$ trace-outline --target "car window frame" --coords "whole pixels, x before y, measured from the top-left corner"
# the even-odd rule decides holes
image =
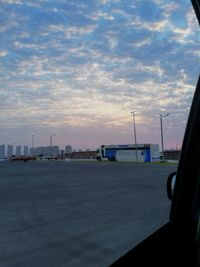
[[[200,156],[200,129],[199,125],[200,105],[200,76],[199,76],[189,116],[185,133],[183,143],[181,154],[176,177],[176,181],[172,201],[170,213],[170,220],[174,222],[179,229],[187,227],[188,231],[193,236],[196,231],[196,226],[198,222],[199,216],[200,207],[199,203],[200,197]]]

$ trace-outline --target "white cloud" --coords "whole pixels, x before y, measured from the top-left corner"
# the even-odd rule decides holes
[[[169,18],[172,14],[175,11],[180,9],[180,5],[176,2],[174,1],[166,3],[163,1],[162,3],[160,0],[156,0],[154,1],[158,1],[157,2],[158,6],[159,4],[160,6],[163,11],[163,13],[164,17]],[[159,1],[160,1],[160,3],[158,3]]]
[[[120,0],[99,0],[99,3],[104,5],[114,3],[119,3],[122,1]]]
[[[184,52],[187,54],[188,54],[192,55],[196,57],[200,57],[200,49],[195,48],[193,49],[189,49],[186,51]]]
[[[13,4],[22,5],[23,3],[23,1],[19,0],[1,0],[2,3],[11,4],[12,5]]]
[[[187,73],[186,60],[198,58],[200,54],[193,34],[194,18],[191,11],[187,11],[186,16],[188,26],[185,28],[175,27],[169,19],[174,9],[179,10],[179,5],[166,6],[165,16],[157,22],[143,22],[138,14],[130,14],[122,0],[120,5],[111,5],[114,1],[103,0],[99,2],[107,7],[98,5],[93,8],[84,7],[85,14],[80,12],[81,16],[74,19],[66,13],[59,18],[58,10],[62,12],[62,5],[53,4],[50,8],[46,7],[45,11],[53,11],[43,17],[38,16],[38,24],[33,26],[31,15],[27,12],[25,20],[20,19],[20,11],[12,14],[12,20],[6,22],[0,26],[0,31],[7,41],[6,46],[0,48],[1,70],[1,98],[1,125],[7,126],[14,125],[14,127],[31,124],[39,128],[47,129],[53,127],[60,128],[85,130],[99,127],[108,132],[114,132],[120,136],[123,131],[126,136],[129,123],[131,123],[130,110],[133,106],[137,111],[137,122],[143,134],[148,133],[158,126],[160,112],[177,112],[177,118],[173,118],[177,127],[185,120],[191,101],[194,89],[191,84],[192,70]],[[36,5],[35,13],[40,15],[45,1],[28,2],[25,5],[28,11],[31,8],[26,5]],[[80,5],[75,3],[72,8],[72,16],[74,7],[80,8]],[[137,12],[137,8],[132,7],[134,12]],[[6,56],[9,52],[9,61]]]
[[[7,25],[4,25],[0,26],[0,33],[2,33],[6,32],[11,29],[14,28],[15,28],[19,25],[17,21],[9,21],[5,24]]]
[[[46,47],[45,45],[37,44],[31,43],[33,44],[27,44],[17,41],[16,42],[15,40],[14,45],[17,49],[30,48],[28,49],[38,50],[45,49]]]
[[[27,32],[21,32],[23,33],[19,33],[21,34],[17,37],[22,38],[30,38],[31,36],[31,34]]]
[[[63,24],[57,25],[51,24],[49,27],[48,31],[44,31],[43,35],[48,35],[52,33],[61,32],[64,34],[65,39],[69,39],[83,36],[84,35],[90,34],[94,31],[97,26],[95,25],[87,25],[82,27],[74,26],[68,27],[70,26],[62,25]]]
[[[9,52],[7,51],[0,51],[0,57],[4,57],[4,56],[8,55]]]
[[[110,20],[114,20],[114,16],[111,15],[105,12],[100,11],[102,10],[98,10],[89,15],[86,15],[86,17],[90,18],[92,20],[97,21],[102,18],[109,21]]]
[[[143,40],[134,41],[133,45],[134,47],[138,47],[142,49],[143,46],[150,45],[152,43],[152,39],[150,37],[146,37],[148,38],[144,38]]]

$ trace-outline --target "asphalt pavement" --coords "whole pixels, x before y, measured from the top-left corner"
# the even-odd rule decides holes
[[[55,161],[26,162],[0,162],[0,267],[12,267],[16,266],[23,267],[64,267],[106,267],[168,221],[170,208],[170,202],[167,198],[166,183],[168,175],[177,169],[177,165],[171,164],[156,164],[104,162],[78,162]]]

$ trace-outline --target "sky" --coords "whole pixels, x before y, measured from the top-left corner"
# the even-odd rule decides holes
[[[170,114],[163,121],[164,145],[166,149],[181,148],[182,141],[193,96],[199,73],[200,47],[200,40],[199,27],[190,1],[146,0],[44,0],[0,0],[0,144],[18,144],[31,146],[32,136],[34,135],[35,146],[48,145],[53,134],[53,144],[62,147],[69,145],[76,149],[95,149],[103,144],[130,144],[134,142],[133,119],[131,111],[135,110],[135,120],[137,139],[137,143],[161,143],[160,132],[160,115]]]

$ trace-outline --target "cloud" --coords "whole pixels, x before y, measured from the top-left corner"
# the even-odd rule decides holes
[[[62,132],[67,129],[77,129],[91,134],[94,127],[97,132],[100,130],[106,135],[102,138],[100,132],[98,138],[109,141],[112,131],[116,133],[116,140],[122,140],[121,133],[123,128],[123,137],[128,136],[130,120],[130,111],[133,107],[137,112],[137,120],[140,131],[151,140],[156,140],[152,134],[159,126],[159,114],[167,112],[172,113],[169,129],[173,131],[172,124],[176,125],[180,135],[182,133],[191,103],[198,71],[199,48],[198,39],[195,34],[198,26],[191,9],[184,5],[181,7],[176,1],[169,5],[166,1],[149,1],[145,2],[137,1],[131,4],[126,1],[116,1],[101,0],[97,1],[61,1],[57,2],[41,1],[7,1],[8,6],[1,5],[5,15],[1,18],[0,36],[1,40],[0,47],[0,90],[1,128],[10,129],[26,128],[30,130],[30,124],[36,128],[45,130],[55,128]],[[185,15],[181,18],[183,11]]]
[[[1,0],[1,2],[7,4],[11,5],[15,4],[18,5],[22,5],[23,3],[23,1],[19,0]]]
[[[4,56],[8,55],[8,51],[0,51],[0,57],[4,57]]]
[[[48,34],[56,33],[60,32],[63,33],[64,39],[79,38],[80,38],[84,35],[86,35],[90,34],[95,30],[96,26],[97,25],[87,25],[83,27],[75,27],[77,26],[66,27],[66,25],[50,25],[49,28],[49,32]]]

